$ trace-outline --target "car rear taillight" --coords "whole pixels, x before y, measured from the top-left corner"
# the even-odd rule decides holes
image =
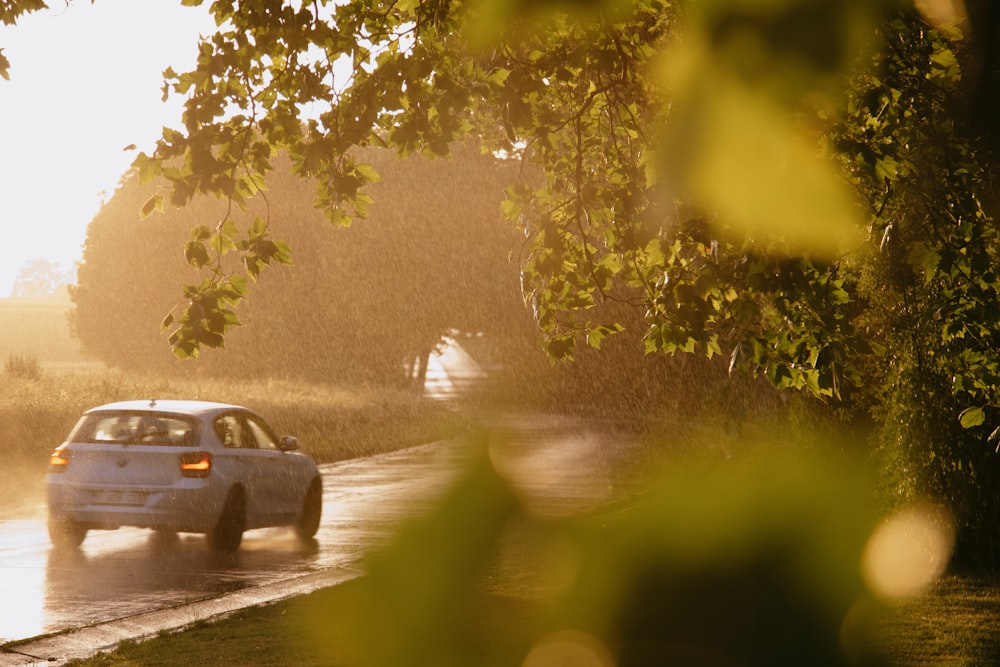
[[[180,456],[180,465],[182,476],[192,478],[203,478],[208,477],[211,471],[212,463],[212,455],[207,452],[202,451],[198,452],[186,453]]]
[[[58,448],[51,453],[49,462],[48,471],[52,473],[58,473],[65,472],[70,462],[71,454],[70,449]]]

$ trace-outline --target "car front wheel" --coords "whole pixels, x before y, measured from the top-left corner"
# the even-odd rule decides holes
[[[56,516],[50,516],[48,522],[48,530],[51,542],[56,548],[76,548],[81,545],[88,531],[86,526],[70,519],[66,517]]]
[[[301,511],[295,528],[299,538],[305,540],[311,539],[316,533],[319,527],[322,509],[322,486],[319,477],[313,479],[305,495]]]
[[[218,551],[229,552],[236,551],[240,546],[245,526],[245,499],[241,488],[235,487],[228,494],[217,522],[208,536],[211,546]]]

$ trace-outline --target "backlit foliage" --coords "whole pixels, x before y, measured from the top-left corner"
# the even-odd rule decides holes
[[[378,200],[369,220],[347,229],[331,229],[311,204],[311,184],[290,174],[287,158],[278,159],[267,179],[267,191],[235,218],[241,222],[269,214],[285,240],[295,249],[295,267],[263,273],[250,300],[240,306],[240,319],[249,325],[229,332],[224,349],[204,349],[196,364],[184,364],[173,357],[159,329],[164,314],[177,304],[177,285],[188,277],[191,255],[207,256],[210,240],[188,242],[202,245],[200,250],[183,252],[193,219],[214,217],[226,212],[226,203],[202,195],[181,209],[166,205],[162,214],[140,220],[141,202],[168,185],[162,180],[143,185],[132,175],[91,222],[73,298],[75,331],[89,351],[110,365],[129,369],[203,373],[208,375],[290,377],[339,383],[347,380],[400,385],[409,379],[408,373],[452,330],[482,333],[494,342],[512,338],[532,348],[530,319],[518,297],[517,271],[509,256],[518,250],[517,234],[500,219],[499,202],[516,166],[479,153],[474,146],[455,146],[453,159],[432,161],[417,155],[404,160],[384,149],[372,148],[357,151],[382,172],[382,181],[367,188]],[[240,266],[231,252],[218,267],[225,272]],[[206,277],[216,274],[215,265],[200,268]]]
[[[839,396],[844,386],[859,382],[851,355],[867,349],[849,325],[851,301],[842,255],[856,249],[857,206],[817,147],[822,114],[829,114],[881,6],[873,3],[713,3],[686,8],[651,1],[594,3],[570,12],[556,4],[527,8],[484,2],[313,3],[301,6],[270,1],[212,3],[220,31],[202,41],[197,69],[188,73],[168,71],[164,93],[186,99],[182,130],[166,130],[153,155],[141,155],[136,164],[143,179],[162,174],[174,184],[169,199],[181,205],[198,192],[215,193],[240,207],[258,191],[277,149],[288,151],[294,173],[315,179],[315,203],[335,225],[366,214],[371,199],[363,187],[377,179],[377,172],[348,148],[382,143],[404,153],[446,154],[453,140],[473,132],[491,147],[542,169],[542,185],[527,180],[511,189],[503,211],[524,231],[528,244],[521,258],[523,294],[533,310],[547,350],[554,359],[570,358],[580,339],[597,348],[624,325],[603,315],[599,305],[613,300],[631,304],[647,312],[645,343],[648,352],[685,350],[727,355],[733,367],[764,375],[778,387],[802,387],[822,396]],[[189,305],[166,325],[174,327],[171,343],[182,357],[221,343],[248,284],[239,274],[218,269],[205,282],[185,288]],[[254,278],[266,263],[287,261],[284,247],[271,240],[271,216],[237,230],[228,211],[221,222],[198,226],[188,248],[189,262],[200,268],[221,266],[215,257],[233,251],[242,254],[246,275]],[[755,40],[758,60],[743,58],[744,39]],[[162,205],[154,196],[146,210]]]

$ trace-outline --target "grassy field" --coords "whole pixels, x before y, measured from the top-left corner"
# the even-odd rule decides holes
[[[884,618],[885,643],[894,665],[928,667],[940,665],[974,667],[1000,664],[1000,581],[969,576],[950,576],[942,579],[930,594],[887,609]]]

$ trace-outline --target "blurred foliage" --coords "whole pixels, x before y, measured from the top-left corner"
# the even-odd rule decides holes
[[[368,665],[653,665],[876,664],[881,652],[873,627],[879,607],[856,566],[875,519],[869,476],[863,466],[804,456],[801,447],[768,445],[771,451],[720,463],[704,459],[682,459],[644,479],[627,501],[583,516],[555,517],[535,509],[549,506],[505,466],[496,465],[503,437],[485,436],[474,462],[431,515],[405,523],[392,544],[369,559],[365,575],[298,609],[303,618],[323,613],[331,622],[315,625],[314,641],[332,664]],[[481,628],[496,603],[489,591],[499,589],[524,601],[517,618],[496,622],[508,630],[502,642],[484,641]],[[510,549],[521,553],[514,571],[502,566]],[[508,578],[520,577],[522,582],[510,588]],[[535,490],[544,498],[549,489]]]

